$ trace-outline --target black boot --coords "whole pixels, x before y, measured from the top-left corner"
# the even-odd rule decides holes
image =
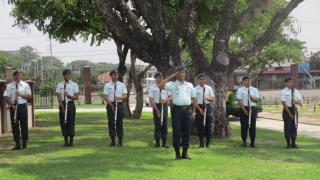
[[[155,148],[159,148],[160,146],[160,139],[156,139],[156,142],[154,146]]]
[[[286,138],[287,146],[288,150],[290,147],[291,149],[290,138]]]
[[[206,147],[209,148],[210,148],[210,140],[212,139],[208,138],[207,137],[206,143]]]
[[[242,147],[247,147],[247,145],[246,140],[243,140]]]
[[[199,137],[199,141],[200,143],[199,148],[203,148],[204,146],[204,142],[202,137]]]
[[[123,147],[122,138],[123,137],[119,137],[118,146],[119,147]]]
[[[255,140],[253,139],[251,139],[251,142],[250,147],[253,148],[257,148],[255,144]]]
[[[112,147],[116,146],[115,145],[115,137],[111,136],[111,142],[109,146]]]
[[[68,147],[68,136],[64,136],[64,143],[63,147]]]
[[[299,146],[295,143],[296,139],[297,138],[292,138],[292,148],[299,148]]]
[[[162,139],[162,147],[166,148],[170,148],[169,147],[166,143],[166,139]]]
[[[15,147],[12,148],[12,150],[20,150],[21,148],[20,141],[16,141]]]
[[[175,148],[176,157],[175,160],[181,160],[180,151],[180,149],[179,148]]]
[[[187,154],[188,148],[183,148],[183,150],[181,158],[184,159],[191,160],[191,157]]]
[[[70,136],[70,138],[69,147],[73,147],[74,146],[73,143],[74,136]]]
[[[27,141],[23,141],[22,145],[22,149],[27,149]]]

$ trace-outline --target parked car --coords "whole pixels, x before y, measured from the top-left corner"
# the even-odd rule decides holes
[[[226,117],[230,116],[230,115],[238,117],[240,116],[240,106],[237,100],[236,95],[237,90],[228,90],[227,93],[226,111]],[[258,112],[262,112],[262,107],[261,100],[256,106]]]

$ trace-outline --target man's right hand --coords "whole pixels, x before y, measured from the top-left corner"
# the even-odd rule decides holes
[[[61,104],[59,104],[60,108],[64,114],[65,110],[64,106],[61,102]]]
[[[110,104],[112,111],[115,112],[115,106],[112,104]]]
[[[156,110],[158,118],[161,118],[161,112],[158,110]]]
[[[289,113],[290,120],[291,118],[293,121],[294,117],[292,113],[291,113]]]
[[[13,104],[11,105],[10,106],[11,109],[15,109],[16,107],[17,106]]]
[[[249,116],[249,112],[246,110],[244,110],[245,115],[248,116]]]

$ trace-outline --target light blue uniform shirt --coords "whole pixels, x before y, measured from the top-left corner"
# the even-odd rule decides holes
[[[242,100],[243,104],[245,105],[243,106],[248,106],[248,88],[244,86],[240,87],[237,91],[237,95],[236,93],[237,100]],[[250,95],[251,95],[255,98],[260,98],[259,92],[257,88],[250,86],[249,89]],[[256,106],[256,103],[252,101],[250,101],[251,108],[252,106]]]
[[[185,81],[183,84],[179,81],[177,80],[175,81],[166,83],[164,89],[170,92],[172,96],[173,100],[172,101],[174,105],[180,106],[184,106],[191,105],[192,103],[192,98],[195,98],[195,91],[194,86],[190,83]]]

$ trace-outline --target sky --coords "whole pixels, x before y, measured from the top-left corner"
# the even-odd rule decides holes
[[[32,25],[30,26],[29,31],[23,31],[17,27],[13,27],[14,22],[14,18],[10,17],[11,6],[7,4],[6,0],[0,1],[0,50],[10,51],[19,49],[20,47],[28,45],[36,49],[41,56],[50,56],[50,42],[48,36],[39,31]],[[75,42],[62,43],[52,40],[53,55],[61,59],[65,64],[74,60],[90,60],[93,62],[104,62],[117,63],[118,59],[116,47],[113,41],[108,41],[98,46],[90,46],[90,42],[83,42],[80,38]],[[305,0],[289,15],[294,18],[295,22],[294,28],[296,29],[298,33],[295,37],[305,42],[307,56],[311,52],[320,51],[320,39],[319,35],[320,29],[320,14],[319,10],[320,4],[320,0]]]

